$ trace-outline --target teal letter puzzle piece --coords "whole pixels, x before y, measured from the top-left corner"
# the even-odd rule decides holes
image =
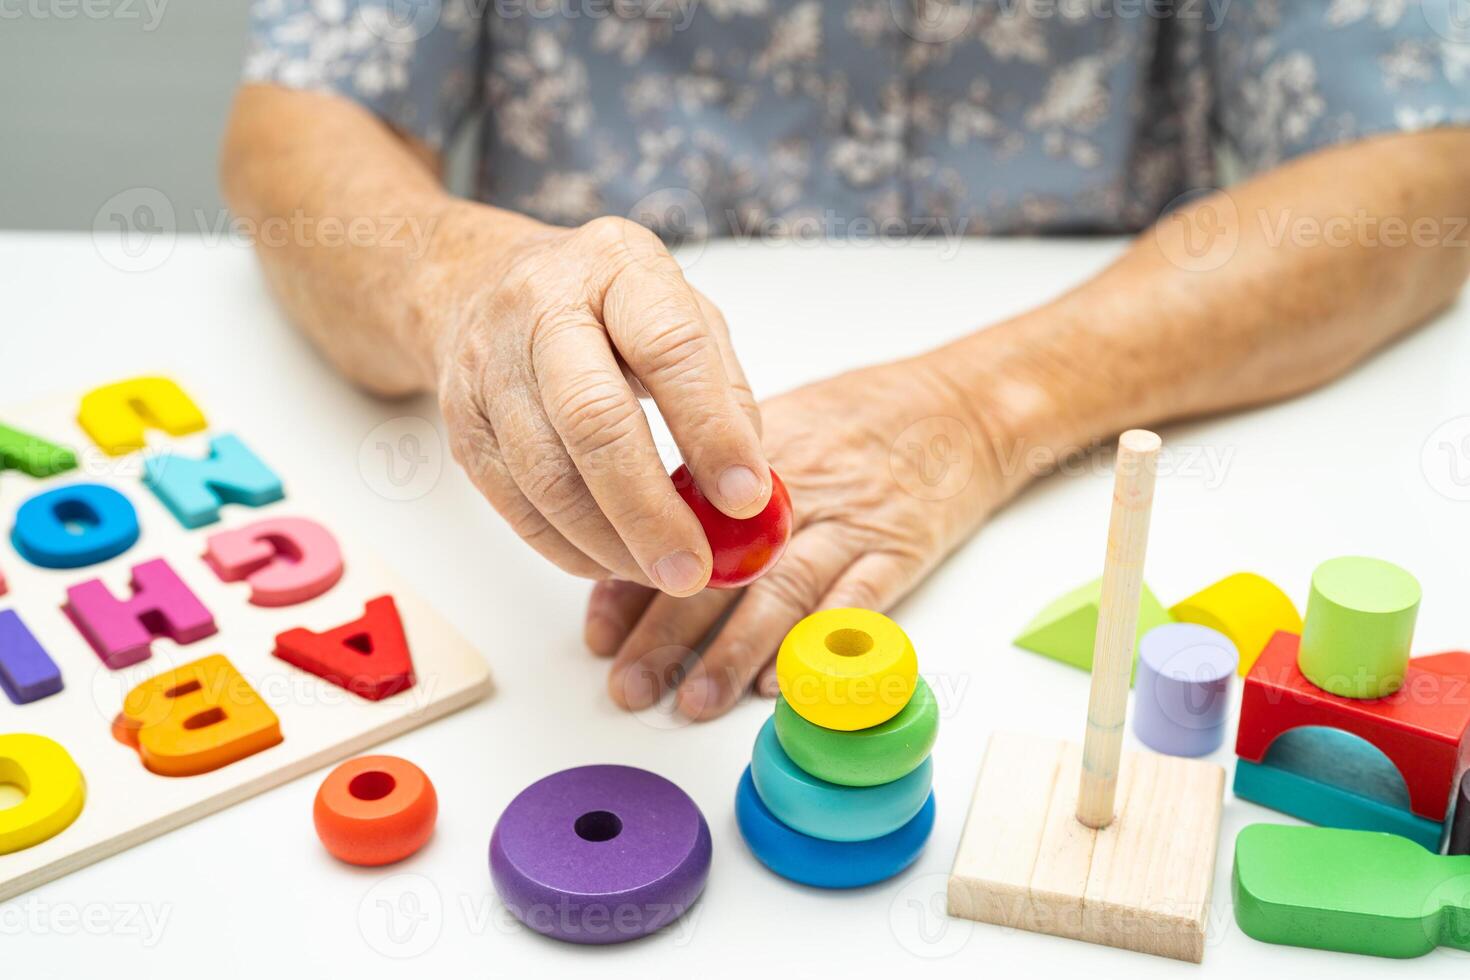
[[[229,503],[258,507],[283,499],[284,491],[279,477],[254,455],[239,439],[232,435],[221,435],[211,439],[209,456],[197,460],[168,453],[145,460],[144,482],[168,508],[184,527],[192,529],[218,521],[220,505]]]
[[[1470,856],[1444,857],[1429,853],[1412,842],[1391,834],[1334,829],[1257,824],[1246,827],[1237,837],[1232,889],[1237,923],[1246,934],[1262,942],[1397,958],[1419,957],[1440,946],[1470,951]]]
[[[1060,661],[1087,671],[1091,670],[1102,582],[1099,578],[1055,600],[1038,613],[1013,642],[1019,647]],[[1142,589],[1136,641],[1151,629],[1174,621],[1145,583]],[[1135,641],[1135,666],[1138,645]]]

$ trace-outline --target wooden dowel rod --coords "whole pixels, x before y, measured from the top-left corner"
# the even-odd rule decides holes
[[[1149,430],[1129,430],[1120,436],[1116,462],[1113,501],[1103,574],[1077,812],[1077,819],[1090,828],[1103,828],[1112,823],[1142,585],[1142,576],[1161,439]]]

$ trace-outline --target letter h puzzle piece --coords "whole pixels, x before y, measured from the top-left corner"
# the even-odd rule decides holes
[[[1348,823],[1350,827],[1404,833],[1437,850],[1439,829],[1447,818],[1455,783],[1470,765],[1470,653],[1452,652],[1410,660],[1403,686],[1390,696],[1374,700],[1345,698],[1324,691],[1308,681],[1297,666],[1298,635],[1278,631],[1269,642],[1245,682],[1236,752],[1239,757],[1235,787],[1236,795],[1306,819]],[[1374,815],[1373,801],[1330,785],[1341,781],[1330,771],[1306,773],[1301,765],[1277,766],[1266,754],[1278,737],[1296,728],[1333,728],[1358,737],[1380,750],[1397,767],[1407,789],[1408,812],[1402,820],[1390,812]],[[1308,767],[1332,769],[1334,764],[1311,762]],[[1318,787],[1328,785],[1329,800]]]
[[[155,559],[133,567],[130,582],[133,594],[128,600],[116,600],[99,579],[93,579],[69,588],[64,610],[107,667],[115,670],[140,662],[151,655],[150,642],[156,637],[165,636],[180,644],[193,643],[217,632],[213,617],[163,559]]]

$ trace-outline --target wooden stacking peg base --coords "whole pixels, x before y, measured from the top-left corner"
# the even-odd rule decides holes
[[[1199,963],[1204,953],[1208,907],[1215,866],[1224,781],[1224,769],[1208,762],[1149,753],[1123,753],[1119,770],[1115,819],[1101,831],[1088,828],[1075,818],[1082,757],[1078,743],[998,732],[990,740],[948,884],[948,913],[953,916]]]

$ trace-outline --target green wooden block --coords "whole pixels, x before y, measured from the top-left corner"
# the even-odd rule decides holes
[[[1098,620],[1102,580],[1099,578],[1055,600],[1037,614],[1014,641],[1016,646],[1060,661],[1090,672]],[[1157,626],[1175,621],[1145,584],[1141,593],[1137,635],[1134,652],[1136,672],[1137,640]]]
[[[1411,841],[1391,834],[1323,828],[1254,824],[1237,835],[1232,883],[1236,921],[1246,934],[1262,942],[1397,958],[1421,956],[1440,946],[1470,950],[1470,856],[1448,857],[1432,854]]]
[[[1340,557],[1321,563],[1313,573],[1297,663],[1303,675],[1319,687],[1344,698],[1375,699],[1393,694],[1403,683],[1421,595],[1420,585],[1409,572],[1391,563],[1367,557]]]
[[[27,433],[0,425],[0,469],[17,469],[34,478],[45,478],[76,468],[76,459],[71,450]]]

